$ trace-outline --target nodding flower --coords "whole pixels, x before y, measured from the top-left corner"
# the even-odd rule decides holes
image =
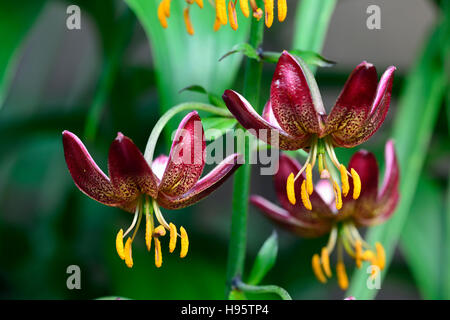
[[[250,200],[252,204],[259,208],[268,218],[282,227],[302,237],[311,238],[329,234],[328,241],[318,254],[314,254],[312,258],[312,268],[319,282],[326,283],[332,276],[330,257],[333,251],[337,251],[336,273],[339,287],[345,290],[348,286],[348,280],[343,255],[344,251],[354,260],[357,268],[361,268],[363,261],[369,261],[374,267],[372,277],[376,277],[385,264],[385,253],[382,244],[377,242],[373,246],[365,241],[357,230],[358,227],[367,227],[382,223],[391,217],[396,207],[399,199],[399,169],[393,142],[388,140],[385,149],[385,157],[386,167],[382,187],[378,187],[378,167],[376,159],[372,153],[362,150],[354,154],[349,163],[349,167],[359,172],[362,184],[360,197],[356,200],[352,198],[344,198],[341,211],[336,210],[334,202],[333,188],[329,181],[323,179],[318,182],[310,196],[312,211],[306,210],[304,206],[290,202],[284,190],[286,179],[293,170],[300,170],[300,165],[296,160],[285,155],[280,156],[279,170],[274,177],[274,183],[278,199],[281,207],[260,196],[253,195]],[[301,186],[306,180],[305,173],[296,181],[294,187],[297,194],[301,193]],[[350,192],[355,187],[350,180]]]
[[[303,61],[284,51],[278,61],[271,85],[270,98],[260,116],[243,96],[232,90],[226,90],[222,96],[228,108],[242,126],[265,142],[283,150],[292,150],[303,149],[309,153],[304,165],[290,173],[286,178],[285,191],[291,204],[295,205],[297,200],[294,185],[306,172],[306,179],[301,186],[300,197],[306,209],[313,210],[310,198],[314,188],[312,181],[312,171],[316,163],[320,176],[329,180],[334,191],[336,210],[342,208],[344,198],[351,194],[354,201],[359,198],[361,187],[360,173],[355,169],[347,169],[338,159],[334,151],[335,147],[351,148],[365,142],[379,129],[385,118],[389,108],[395,67],[389,67],[378,82],[377,72],[373,65],[365,61],[360,64],[353,70],[329,115],[326,114],[317,84],[311,72]],[[335,167],[340,175],[341,184],[330,174],[331,166]],[[353,189],[350,193],[350,184],[353,184]]]
[[[132,140],[120,133],[112,143],[109,151],[108,162],[109,177],[98,167],[79,138],[69,131],[63,131],[63,143],[66,162],[70,173],[77,187],[88,196],[97,201],[108,206],[118,207],[135,215],[129,228],[125,232],[121,228],[116,237],[116,249],[119,256],[130,269],[133,265],[132,252],[132,244],[139,228],[143,217],[145,217],[145,240],[147,248],[150,252],[153,240],[155,253],[155,265],[159,268],[162,264],[161,239],[169,232],[169,251],[172,252],[176,249],[177,239],[180,238],[180,257],[183,258],[187,255],[189,243],[187,232],[182,225],[179,229],[173,224],[166,221],[159,206],[170,210],[183,208],[196,203],[207,196],[216,189],[239,167],[242,162],[240,154],[233,154],[226,158],[204,177],[200,179],[205,163],[205,141],[203,129],[199,115],[195,111],[190,113],[182,120],[175,135],[169,156],[162,155],[156,158],[150,166]]]
[[[237,10],[236,9],[238,0],[229,0],[227,6],[227,0],[210,0],[211,5],[215,7],[216,17],[213,27],[214,31],[218,31],[222,25],[227,25],[229,20],[230,25],[233,30],[237,30],[238,28]],[[246,18],[250,17],[250,13],[252,12],[252,16],[259,21],[264,15],[265,19],[265,23],[268,28],[272,26],[274,19],[274,0],[264,0],[264,10],[258,6],[255,0],[239,0],[239,6],[242,13]],[[186,2],[186,6],[183,11],[183,15],[187,32],[192,36],[194,33],[194,29],[190,17],[190,8],[195,3],[201,10],[204,7],[203,0],[183,0]],[[168,23],[167,19],[170,18],[171,4],[171,0],[162,0],[159,5],[157,11],[157,15],[161,25],[164,29],[168,27]],[[278,19],[281,23],[286,19],[287,13],[287,0],[277,0],[277,7]]]

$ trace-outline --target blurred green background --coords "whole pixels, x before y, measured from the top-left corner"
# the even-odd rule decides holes
[[[243,58],[238,54],[219,62],[219,58],[236,44],[247,41],[250,21],[239,16],[239,30],[235,33],[227,26],[213,33],[214,9],[205,1],[205,9],[193,8],[191,14],[196,34],[192,38],[186,34],[181,16],[182,4],[174,1],[168,30],[163,30],[156,18],[157,0],[99,1],[27,1],[22,3],[2,0],[0,6],[0,219],[0,299],[89,299],[112,295],[138,299],[223,299],[231,212],[231,180],[202,203],[181,211],[165,213],[166,218],[186,227],[190,237],[190,254],[182,260],[163,249],[163,268],[157,269],[153,266],[154,257],[145,250],[143,231],[137,236],[133,249],[134,267],[130,271],[116,255],[114,240],[118,230],[129,225],[133,216],[122,211],[99,204],[85,196],[76,188],[65,165],[60,134],[65,128],[80,136],[101,168],[106,171],[109,145],[119,131],[130,137],[143,150],[152,128],[161,114],[175,104],[186,101],[207,101],[203,95],[178,91],[189,85],[198,84],[219,95],[228,87],[242,92]],[[390,112],[381,130],[362,147],[375,152],[382,167],[384,142],[393,135],[396,139],[402,165],[402,205],[395,220],[384,229],[375,229],[369,237],[400,241],[377,299],[450,299],[450,218],[448,182],[450,153],[449,36],[449,1],[413,0],[368,1],[364,0],[312,1],[288,1],[288,19],[265,30],[263,49],[274,51],[289,49],[313,50],[336,62],[336,66],[317,70],[317,79],[327,110],[332,106],[351,70],[364,59],[373,63],[381,74],[388,65],[398,66]],[[333,279],[326,287],[316,282],[310,267],[310,258],[327,239],[302,240],[279,229],[280,248],[277,262],[263,283],[281,285],[296,299],[340,299],[344,296]],[[274,227],[252,207],[249,218],[247,272],[262,242],[270,235]],[[251,191],[275,199],[270,176],[260,176],[255,167]],[[367,8],[372,3],[381,7],[381,30],[369,30],[366,26]],[[66,29],[67,8],[71,3],[81,7],[81,30]],[[81,290],[67,290],[68,265],[78,265],[81,269]],[[274,65],[265,64],[260,101],[267,101]],[[338,156],[346,163],[354,150],[338,150]],[[169,136],[158,144],[157,153],[167,152]],[[307,19],[329,13],[330,21]],[[354,292],[359,292],[358,284],[352,283]],[[170,122],[171,129],[177,126],[176,119]]]

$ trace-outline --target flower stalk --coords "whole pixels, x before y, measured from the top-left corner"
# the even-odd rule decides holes
[[[288,292],[284,289],[278,286],[274,285],[266,285],[260,286],[250,285],[242,282],[241,280],[237,278],[234,282],[233,285],[237,290],[249,293],[259,294],[268,293],[272,293],[278,295],[283,300],[292,300],[292,299]]]
[[[248,201],[249,195],[251,166],[249,161],[250,153],[250,142],[246,139],[244,148],[245,162],[236,172],[234,175],[232,206],[232,216],[230,240],[228,254],[225,297],[228,298],[229,294],[232,289],[233,279],[242,275],[244,267],[246,250],[247,232]],[[244,93],[255,107],[259,105],[260,85],[262,73],[262,62],[252,59],[247,59],[245,70]],[[252,47],[257,48],[261,45],[263,38],[264,24],[262,21],[252,20],[249,43]]]

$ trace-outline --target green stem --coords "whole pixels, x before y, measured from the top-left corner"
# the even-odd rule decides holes
[[[287,300],[292,300],[292,299],[288,292],[284,289],[278,286],[274,285],[267,285],[261,286],[249,285],[244,283],[240,281],[235,281],[234,285],[238,290],[249,293],[261,294],[262,293],[271,293],[276,294],[282,298],[280,299]]]
[[[245,163],[234,173],[232,208],[232,215],[230,239],[228,254],[225,297],[228,298],[232,287],[232,282],[234,278],[241,277],[244,269],[246,251],[247,233],[248,200],[249,196],[251,167],[250,162],[250,146],[251,142],[246,139],[244,149]],[[260,85],[262,73],[262,62],[247,58],[245,70],[244,89],[244,95],[256,109],[259,104]],[[255,48],[257,48],[261,45],[263,37],[264,25],[263,20],[259,21],[252,19],[249,44]]]
[[[119,23],[117,35],[114,44],[109,49],[105,48],[106,53],[105,56],[102,71],[96,92],[86,120],[84,134],[86,139],[93,140],[96,136],[101,115],[112,89],[121,61],[126,49],[135,25],[135,20],[131,10],[127,10]]]
[[[226,109],[221,108],[211,105],[203,103],[195,102],[188,102],[186,103],[182,103],[175,106],[170,109],[161,117],[153,128],[148,140],[145,150],[144,157],[149,164],[152,162],[155,148],[160,135],[162,131],[170,119],[174,117],[178,113],[188,110],[193,110],[204,111],[221,116],[226,117],[231,117],[231,113]]]

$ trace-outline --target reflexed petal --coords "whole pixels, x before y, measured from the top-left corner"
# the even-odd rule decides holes
[[[113,187],[109,179],[96,164],[88,152],[86,148],[77,136],[68,131],[63,131],[63,142],[65,158],[69,171],[77,187],[84,193],[95,200],[109,206],[118,206],[124,201],[115,195]]]
[[[257,207],[270,219],[284,228],[303,237],[318,237],[327,233],[331,230],[332,225],[330,220],[322,219],[315,219],[307,222],[299,219],[291,214],[290,212],[276,205],[262,197],[254,195],[250,197],[250,202]]]
[[[165,155],[161,155],[154,159],[151,165],[151,168],[153,172],[159,180],[161,180],[167,165],[169,157]]]
[[[160,184],[159,189],[168,195],[174,196],[178,196],[182,195],[190,189],[196,184],[202,173],[205,163],[205,149],[206,145],[205,140],[204,133],[200,118],[197,112],[193,111],[186,116],[180,124],[175,135],[171,149],[167,165]]]
[[[279,129],[281,129],[281,128],[273,113],[272,105],[271,104],[270,99],[266,104],[263,110],[262,117],[265,120],[273,126]]]
[[[243,127],[263,141],[283,150],[295,150],[309,146],[311,135],[307,134],[302,136],[295,137],[287,133],[276,125],[269,122],[258,114],[244,97],[232,90],[226,90],[223,95],[223,99],[232,114]]]
[[[334,135],[339,140],[345,139],[345,137],[352,137],[360,128],[369,115],[371,106],[374,100],[378,82],[377,72],[373,65],[364,61],[354,69],[346,82],[340,95],[327,118],[326,125],[326,130],[327,134],[335,132]]]
[[[303,136],[309,133],[322,133],[323,125],[321,115],[325,115],[325,111],[322,106],[316,106],[306,77],[304,71],[298,61],[291,55],[284,50],[278,61],[271,85],[270,98],[274,115],[281,127],[288,133],[293,136]]]
[[[152,171],[148,165],[142,154],[134,143],[127,137],[120,133],[118,133],[117,137],[112,143],[110,148],[108,160],[109,174],[113,185],[117,194],[127,201],[132,201],[142,193],[147,194],[154,198],[157,196],[157,181]]]
[[[322,218],[333,218],[334,215],[329,207],[315,190],[310,196],[310,200],[312,205],[312,211],[306,209],[301,201],[297,201],[295,205],[291,204],[288,199],[286,189],[286,184],[288,176],[292,173],[296,174],[301,168],[300,164],[292,158],[283,154],[280,157],[279,168],[277,172],[274,176],[274,184],[276,193],[279,201],[282,207],[291,213],[291,215],[307,223],[315,220],[315,217]],[[304,173],[295,182],[294,188],[295,188],[296,199],[301,199],[301,185],[304,179]]]
[[[243,157],[238,154],[232,154],[226,158],[210,172],[206,176],[199,180],[195,186],[185,194],[177,197],[171,196],[161,191],[158,196],[158,203],[163,207],[167,209],[177,209],[189,206],[203,199],[223,184],[234,172],[237,169],[243,164]]]
[[[356,131],[351,135],[346,134],[346,135],[336,132],[332,134],[333,140],[335,145],[349,148],[361,144],[370,138],[379,128],[384,121],[388,111],[390,103],[394,73],[396,68],[392,66],[387,69],[383,75],[378,85],[373,103],[371,105],[369,114],[367,118],[357,131]]]

